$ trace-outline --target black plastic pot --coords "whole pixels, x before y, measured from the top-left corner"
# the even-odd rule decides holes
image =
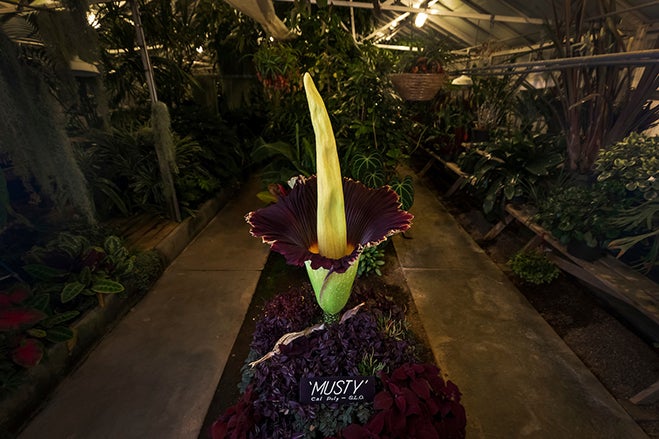
[[[584,241],[572,240],[567,245],[567,251],[572,255],[583,260],[587,261],[592,262],[598,259],[603,256],[603,250],[599,247],[591,247],[587,245]]]

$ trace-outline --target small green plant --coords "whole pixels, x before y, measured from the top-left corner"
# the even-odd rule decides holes
[[[86,237],[66,232],[61,232],[43,247],[34,247],[26,257],[28,263],[22,268],[30,277],[36,280],[35,290],[41,293],[48,293],[55,297],[67,310],[67,303],[71,302],[79,296],[94,296],[98,294],[115,294],[124,291],[124,285],[120,282],[126,276],[133,271],[135,256],[131,255],[117,236],[109,236],[104,239],[102,246],[94,245]]]
[[[373,273],[377,274],[379,276],[383,275],[380,269],[385,263],[384,258],[384,250],[380,245],[365,248],[360,257],[357,275],[360,277]]]
[[[378,319],[378,329],[388,336],[396,340],[402,340],[406,338],[408,334],[408,325],[406,320],[394,319],[390,311],[388,314],[379,316]]]
[[[544,252],[537,250],[521,250],[511,257],[508,264],[513,272],[524,281],[535,285],[546,284],[550,283],[559,276],[560,270],[552,263]]]
[[[376,376],[382,371],[386,371],[386,364],[377,359],[374,350],[370,350],[372,351],[363,355],[362,361],[358,365],[358,370],[360,375],[367,376]]]

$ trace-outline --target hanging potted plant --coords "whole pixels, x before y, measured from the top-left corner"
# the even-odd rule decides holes
[[[403,73],[393,74],[390,78],[395,89],[402,98],[409,101],[427,101],[432,100],[445,83],[446,76],[442,66],[437,60],[423,56],[419,56],[414,63]]]
[[[390,75],[390,79],[397,93],[404,99],[410,101],[428,101],[433,99],[446,82],[446,74],[444,70],[443,65],[447,57],[445,50],[440,47],[429,47],[424,49],[420,49],[416,51],[413,49],[408,53],[402,56],[399,61],[399,70],[403,72]]]

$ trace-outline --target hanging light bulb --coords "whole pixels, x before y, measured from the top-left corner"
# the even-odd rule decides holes
[[[472,86],[473,82],[472,78],[468,76],[463,74],[452,80],[451,84],[453,85],[462,86]]]
[[[416,15],[415,20],[415,25],[417,28],[421,28],[425,23],[429,15],[425,12],[421,12]],[[430,8],[438,2],[438,0],[430,0],[425,7],[426,9]],[[415,4],[414,5],[415,8],[419,8],[423,2],[419,2]]]
[[[428,17],[428,15],[427,14],[422,12],[417,14],[415,20],[415,25],[417,28],[421,28],[425,23]]]

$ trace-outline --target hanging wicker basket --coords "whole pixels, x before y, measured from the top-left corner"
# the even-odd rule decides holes
[[[402,98],[409,101],[431,101],[444,84],[447,76],[443,73],[401,73],[399,74],[392,74],[390,77],[395,89]]]

